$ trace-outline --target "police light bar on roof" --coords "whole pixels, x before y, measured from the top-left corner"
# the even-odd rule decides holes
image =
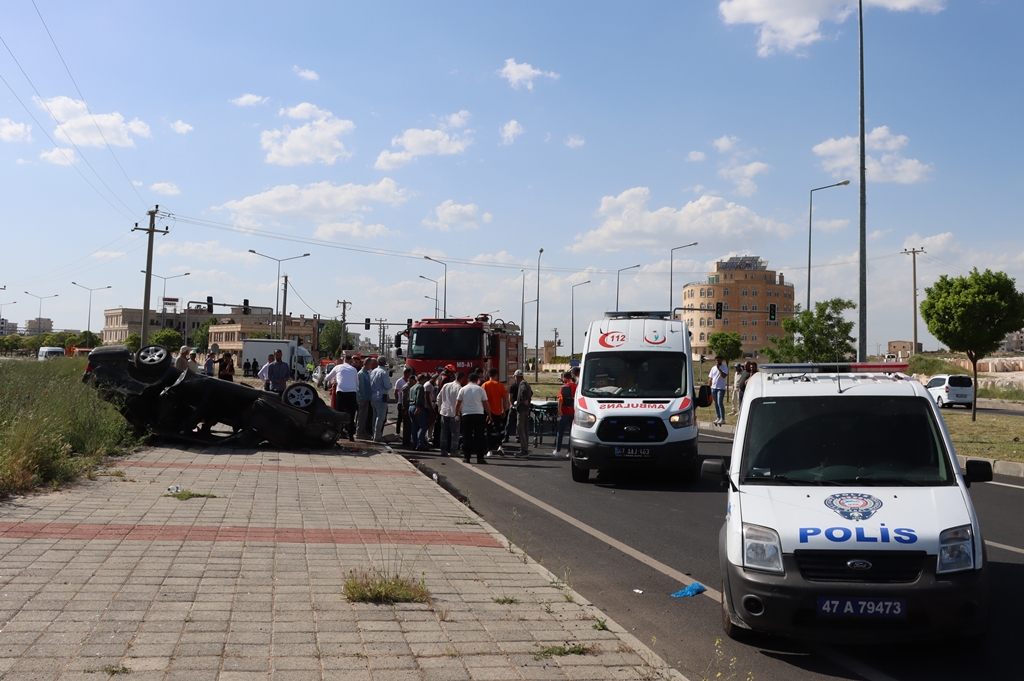
[[[771,374],[806,374],[813,373],[832,374],[855,373],[903,373],[908,369],[909,365],[905,363],[887,363],[875,362],[873,363],[820,363],[764,364],[757,368],[760,372]]]
[[[606,311],[605,317],[611,319],[638,318],[665,319],[672,319],[672,311]]]

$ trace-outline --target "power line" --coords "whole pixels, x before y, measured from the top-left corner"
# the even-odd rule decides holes
[[[5,41],[0,35],[0,40],[34,91],[40,103],[57,123],[58,127],[65,135],[68,141],[81,156],[83,160],[97,178],[116,200],[130,212],[132,211],[107,184],[92,165],[65,129],[59,119],[55,116],[47,103]],[[74,165],[57,143],[47,134],[47,136],[64,157],[70,165]],[[33,117],[40,129],[45,131],[42,125]],[[10,85],[5,80],[5,84],[14,92]],[[19,102],[28,110],[24,103],[19,98]]]
[[[320,314],[309,305],[301,296],[297,291],[294,286],[294,282],[289,280],[289,287],[291,292],[294,293],[313,314],[318,315]]]
[[[80,270],[76,269],[66,272],[64,271],[73,266],[77,263],[87,259],[92,256],[102,252],[107,248],[127,237],[133,236],[131,231],[121,235],[91,252],[79,258],[59,267],[13,283],[20,283],[29,284],[42,283],[42,278],[48,277],[60,273],[61,278],[62,277]],[[135,242],[142,238],[141,236],[136,236],[126,243],[125,246]],[[118,259],[125,254],[109,259],[111,260]]]
[[[112,147],[106,139],[96,119],[88,105],[85,97],[77,84],[44,19],[43,18],[35,0],[32,0],[33,5],[58,55],[78,93],[97,130],[107,147],[115,162],[144,207],[147,207],[147,203],[143,200],[136,187],[122,167],[119,160],[115,154]]]

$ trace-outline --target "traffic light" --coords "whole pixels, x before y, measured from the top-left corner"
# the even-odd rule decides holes
[[[251,310],[250,306],[249,301],[248,299],[244,299],[243,302],[243,315],[249,315],[251,314]]]
[[[699,360],[702,365],[706,360],[705,355],[701,354]]]
[[[206,305],[208,314],[213,314],[214,308],[214,300],[212,296],[207,296],[207,303]]]
[[[407,318],[407,328],[411,329],[413,321],[412,318]]]
[[[370,330],[371,328],[371,318],[365,318],[364,321],[364,329],[366,330]]]
[[[715,319],[723,319],[723,302],[717,302],[715,309]]]
[[[769,320],[774,321],[776,320],[777,304],[769,304]]]

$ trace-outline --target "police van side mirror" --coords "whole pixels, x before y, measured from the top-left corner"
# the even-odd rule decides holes
[[[968,460],[966,463],[966,470],[964,478],[968,487],[974,482],[991,482],[993,478],[992,464],[988,461],[980,460]]]
[[[702,463],[701,472],[701,478],[721,482],[727,480],[727,471],[724,459],[707,459]]]

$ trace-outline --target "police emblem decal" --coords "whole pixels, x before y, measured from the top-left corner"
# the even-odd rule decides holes
[[[882,501],[868,494],[852,493],[839,493],[826,498],[824,502],[826,506],[848,520],[860,521],[868,519],[882,507]]]

